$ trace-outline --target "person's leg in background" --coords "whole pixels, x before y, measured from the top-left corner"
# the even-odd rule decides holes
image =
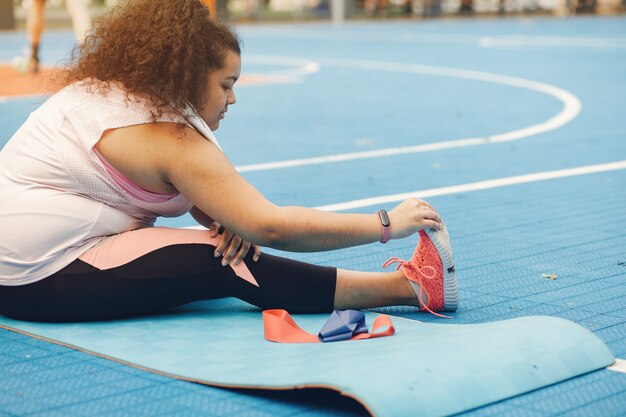
[[[68,12],[71,16],[74,34],[78,44],[82,43],[86,35],[92,27],[92,21],[88,9],[89,0],[65,0]]]
[[[27,35],[30,45],[30,55],[26,67],[26,71],[36,73],[39,68],[39,50],[41,38],[44,28],[44,16],[45,0],[30,0],[30,4],[28,6],[26,16],[26,27]]]
[[[13,67],[20,72],[25,73],[38,73],[40,65],[40,59],[39,54],[42,36],[44,31],[45,23],[44,8],[45,10],[46,0],[25,0],[26,14],[26,31],[29,44],[29,50],[24,57],[16,57],[13,61]],[[86,35],[92,27],[92,21],[88,9],[89,0],[65,0],[66,7],[72,21],[74,35],[78,44],[82,43]]]

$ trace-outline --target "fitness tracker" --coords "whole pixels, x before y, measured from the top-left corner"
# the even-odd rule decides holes
[[[380,210],[377,212],[381,225],[381,238],[380,243],[384,243],[388,242],[391,238],[391,227],[389,218],[386,210]]]

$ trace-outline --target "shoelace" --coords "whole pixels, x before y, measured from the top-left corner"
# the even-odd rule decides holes
[[[395,263],[400,263],[395,270],[399,270],[402,268],[406,278],[411,281],[416,282],[419,286],[419,291],[417,295],[419,303],[423,305],[423,309],[438,317],[451,319],[452,317],[443,315],[435,312],[429,308],[428,303],[424,301],[424,292],[430,300],[430,295],[424,290],[423,279],[431,280],[436,278],[437,272],[435,268],[431,266],[415,267],[410,261],[406,261],[396,257],[389,258],[383,265],[383,269]]]

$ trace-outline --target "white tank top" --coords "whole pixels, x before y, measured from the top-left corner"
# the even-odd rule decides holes
[[[84,83],[80,82],[69,86],[54,95],[34,112],[0,152],[0,285],[22,285],[38,281],[64,268],[106,236],[153,225],[157,216],[179,216],[189,211],[193,205],[179,193],[164,201],[152,202],[137,199],[126,191],[114,180],[101,159],[96,154],[93,147],[100,139],[105,130],[152,122],[150,105],[146,99],[134,96],[128,101],[124,90],[114,86],[105,94],[87,91]],[[159,122],[175,122],[189,125],[219,147],[212,132],[190,106],[185,118],[170,116],[162,117]]]

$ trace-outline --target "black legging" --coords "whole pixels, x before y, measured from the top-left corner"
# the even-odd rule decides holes
[[[158,249],[121,266],[105,270],[100,270],[80,260],[75,261],[67,267],[51,276],[34,283],[20,286],[0,286],[0,314],[16,319],[47,322],[106,320],[155,313],[174,307],[201,300],[225,297],[236,297],[262,309],[281,308],[294,313],[329,312],[333,310],[336,281],[336,268],[318,266],[266,254],[262,254],[258,262],[252,262],[252,250],[244,260],[260,287],[257,287],[235,275],[232,268],[220,266],[221,258],[213,258],[214,246],[203,244],[177,244]]]

